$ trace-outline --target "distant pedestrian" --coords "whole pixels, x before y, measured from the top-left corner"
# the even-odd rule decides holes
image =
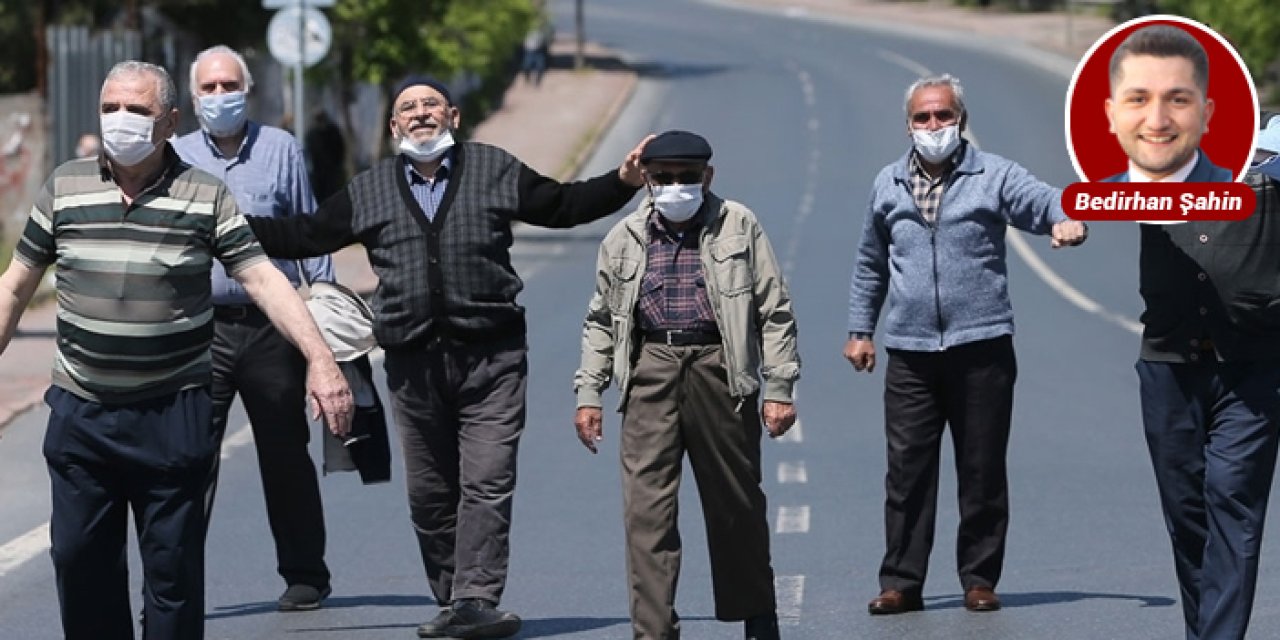
[[[522,625],[519,616],[497,609],[506,586],[517,449],[526,418],[527,349],[524,310],[515,300],[523,285],[510,262],[513,222],[563,229],[601,218],[624,206],[643,183],[638,161],[642,145],[629,152],[621,167],[585,181],[563,184],[541,175],[499,148],[474,142],[455,144],[453,135],[462,117],[444,84],[430,77],[412,76],[397,87],[388,126],[400,152],[355,177],[345,189],[324,202],[314,216],[248,218],[254,232],[271,255],[293,258],[322,255],[355,243],[363,245],[380,283],[372,300],[375,337],[386,353],[384,367],[402,442],[411,515],[427,578],[441,612],[417,628],[418,637],[497,638],[516,634]]]
[[[325,562],[325,522],[316,470],[308,449],[310,427],[304,411],[306,364],[300,352],[276,329],[244,289],[217,264],[212,272],[214,329],[212,398],[214,427],[220,438],[225,432],[232,403],[238,393],[252,427],[267,514],[277,558],[277,570],[287,585],[276,606],[282,611],[315,610],[331,591],[329,570]],[[221,44],[199,52],[191,66],[191,97],[201,128],[175,140],[173,146],[183,160],[223,181],[243,214],[250,216],[307,216],[316,208],[302,154],[292,133],[247,119],[247,100],[253,88],[253,78],[241,54]],[[276,260],[272,262],[295,289],[307,282],[332,282],[335,275],[328,255],[306,261]],[[211,513],[217,482],[217,467],[210,479],[208,507]]]
[[[341,130],[324,109],[316,109],[305,134],[305,151],[308,161],[310,179],[317,201],[323,201],[339,191],[345,186],[346,180],[345,170],[346,146]]]
[[[957,467],[960,521],[957,542],[958,571],[967,610],[992,612],[1001,606],[995,591],[1002,570],[1008,521],[1006,458],[1017,369],[1013,344],[1013,313],[1008,294],[1005,238],[1009,227],[1052,237],[1051,247],[1078,245],[1086,239],[1084,224],[1067,219],[1060,205],[1061,191],[1039,180],[1013,161],[979,150],[960,136],[968,120],[962,86],[954,76],[943,75],[919,79],[906,90],[905,129],[914,144],[900,159],[882,169],[874,183],[851,281],[847,345],[843,353],[857,371],[873,371],[877,359],[873,333],[886,300],[884,341],[889,358],[885,381],[884,407],[888,465],[885,507],[886,551],[879,570],[880,594],[868,604],[870,614],[894,614],[923,609],[922,592],[934,535],[940,448],[943,430],[950,426]]]
[[[79,138],[77,142],[75,153],[75,158],[95,158],[101,153],[101,143],[97,134],[91,133],[84,133]]]
[[[58,284],[57,354],[46,399],[51,411],[43,448],[49,469],[52,495],[51,546],[64,635],[69,640],[133,639],[125,545],[130,511],[137,529],[145,595],[143,636],[151,640],[201,640],[204,626],[205,498],[207,480],[218,454],[218,439],[212,425],[210,344],[213,336],[210,271],[214,259],[220,261],[307,360],[307,393],[334,433],[346,433],[353,409],[350,391],[300,297],[265,257],[221,181],[182,162],[167,141],[179,123],[174,85],[162,67],[130,60],[113,66],[102,86],[99,105],[104,156],[69,161],[55,169],[36,199],[11,265],[0,278],[0,353],[4,350],[46,267],[54,266]]]
[[[783,435],[796,421],[793,388],[800,375],[796,324],[787,287],[770,244],[754,214],[742,204],[712,194],[712,149],[703,137],[684,131],[668,131],[651,140],[641,156],[651,196],[607,233],[599,251],[596,288],[584,324],[581,365],[574,378],[578,406],[574,421],[580,441],[594,453],[603,434],[601,394],[611,380],[617,380],[623,421],[619,429],[631,618],[635,639],[679,638],[680,621],[674,607],[681,557],[677,501],[684,456],[688,454],[700,494],[710,550],[716,619],[743,620],[747,640],[779,639],[765,497],[761,487],[760,437],[762,420],[771,438]]]
[[[549,19],[544,16],[539,19],[537,24],[527,33],[523,45],[523,58],[521,68],[525,81],[535,86],[539,86],[548,66],[549,58],[549,49],[554,37],[554,28]]]
[[[1280,170],[1274,154],[1280,153],[1280,121],[1274,120],[1259,135],[1254,163],[1244,180],[1255,191],[1257,208],[1249,218],[1235,222],[1209,221],[1141,225],[1139,287],[1144,303],[1141,355],[1136,365],[1144,428],[1175,561],[1188,640],[1225,640],[1245,638],[1252,610],[1267,506],[1272,485],[1280,430],[1280,223]]]

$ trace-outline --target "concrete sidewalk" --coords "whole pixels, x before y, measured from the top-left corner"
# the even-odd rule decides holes
[[[572,50],[569,40],[560,40],[553,45],[551,65],[539,87],[517,79],[505,94],[501,107],[474,130],[473,139],[501,146],[533,168],[549,176],[566,179],[577,173],[632,92],[637,77],[618,58],[595,46],[587,50],[590,68],[579,73],[571,70]],[[954,7],[937,0],[902,2],[879,2],[871,0],[733,0],[737,4],[840,17],[868,23],[929,28],[1015,40],[1074,60],[1113,25],[1108,21],[1082,11],[1070,18],[1061,13],[1016,14]],[[0,431],[16,415],[39,403],[49,382],[48,372],[53,361],[56,315],[52,303],[25,312],[17,334],[0,360]],[[377,283],[361,247],[349,247],[334,255],[339,280],[360,292],[371,292]]]

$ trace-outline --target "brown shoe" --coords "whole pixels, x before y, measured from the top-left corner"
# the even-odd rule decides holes
[[[1001,609],[1001,601],[992,588],[988,587],[978,586],[967,590],[965,596],[965,608],[970,611],[980,612],[995,611]]]
[[[886,589],[868,604],[868,610],[871,615],[889,615],[921,610],[925,607],[919,594],[909,595],[897,590]]]

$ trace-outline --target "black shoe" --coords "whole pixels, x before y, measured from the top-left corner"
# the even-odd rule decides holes
[[[320,588],[305,584],[295,584],[289,586],[277,601],[278,611],[307,611],[319,609],[322,601],[330,595],[331,589],[328,585]]]
[[[746,640],[780,640],[780,636],[777,617],[775,613],[771,613],[752,617],[744,622],[744,636]]]
[[[521,627],[521,619],[514,614],[496,609],[493,604],[481,599],[462,599],[455,602],[452,608],[452,620],[444,627],[445,636],[467,640],[483,638],[506,638],[518,633]]]
[[[444,606],[440,610],[436,616],[417,627],[417,634],[419,638],[442,638],[447,636],[445,630],[452,621],[453,617],[452,607]]]

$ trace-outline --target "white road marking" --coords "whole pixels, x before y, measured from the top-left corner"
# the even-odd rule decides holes
[[[797,418],[794,424],[788,432],[776,439],[777,442],[798,443],[803,442],[803,435],[802,422],[800,418]]]
[[[19,536],[0,547],[0,576],[4,576],[10,571],[48,550],[50,546],[50,524],[46,522]]]
[[[775,576],[775,590],[777,607],[776,611],[779,618],[779,622],[783,624],[797,624],[801,615],[804,594],[805,576],[799,575],[795,576]]]
[[[807,468],[803,459],[798,461],[783,461],[778,464],[777,477],[780,484],[792,483],[807,484]]]
[[[886,61],[901,67],[920,77],[925,77],[933,75],[929,68],[918,62],[894,52],[883,49],[875,49],[876,56]]]
[[[778,508],[775,532],[779,534],[788,533],[808,533],[810,526],[810,508],[807,504],[797,506],[782,506]]]
[[[225,461],[231,456],[234,451],[244,446],[253,442],[253,436],[250,423],[247,422],[236,431],[230,435],[224,437],[222,444],[220,458]]]

